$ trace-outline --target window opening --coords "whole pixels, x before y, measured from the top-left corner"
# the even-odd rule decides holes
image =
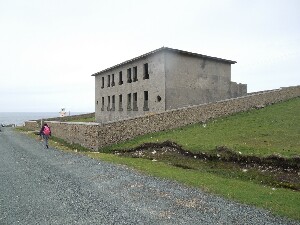
[[[119,95],[119,111],[123,111],[122,104],[122,95]]]
[[[127,83],[131,83],[132,82],[131,75],[131,68],[130,68],[128,69],[127,70]]]
[[[148,67],[148,63],[144,64],[144,74],[143,79],[149,79],[149,74]]]
[[[111,85],[112,87],[115,86],[114,75],[113,73],[112,76],[112,81]]]
[[[137,100],[137,93],[133,93],[133,111],[138,111]]]
[[[112,98],[112,111],[115,111],[115,95],[113,95]]]
[[[120,71],[119,74],[119,85],[122,85],[123,84],[122,75],[122,71]]]
[[[104,111],[104,97],[102,97],[102,104],[101,111]]]
[[[110,111],[110,96],[108,96],[108,102],[107,107],[107,111]]]
[[[108,75],[107,87],[110,87],[110,75]]]
[[[104,77],[102,77],[102,84],[101,88],[104,88]]]
[[[137,76],[137,66],[136,66],[134,67],[133,68],[133,82],[134,82],[138,81]]]
[[[127,110],[130,111],[132,110],[131,105],[131,94],[130,92],[127,96]]]
[[[148,102],[148,91],[144,91],[144,103],[143,110],[145,111],[149,111]]]

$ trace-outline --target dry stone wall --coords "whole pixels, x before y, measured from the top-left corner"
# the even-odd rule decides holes
[[[26,121],[25,123],[25,127],[29,130],[35,130],[33,131],[38,130],[40,129],[40,123],[37,121]]]
[[[144,116],[132,119],[119,121],[105,124],[91,123],[77,123],[57,122],[46,121],[50,124],[54,136],[61,138],[71,143],[77,143],[83,146],[96,150],[102,147],[127,140],[135,137],[141,135],[158,131],[167,130],[187,125],[201,122],[218,117],[230,115],[240,112],[249,110],[252,108],[260,107],[297,97],[300,97],[300,86],[283,88],[226,100],[217,102],[168,111],[161,113]],[[25,126],[32,127],[32,124],[26,121]]]

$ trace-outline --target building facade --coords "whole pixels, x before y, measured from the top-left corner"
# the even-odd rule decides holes
[[[96,122],[103,123],[127,119],[174,109],[232,98],[242,96],[247,94],[247,84],[238,84],[231,81],[231,64],[237,63],[235,61],[227,60],[184,51],[163,47],[122,63],[91,75],[95,77],[95,112]]]

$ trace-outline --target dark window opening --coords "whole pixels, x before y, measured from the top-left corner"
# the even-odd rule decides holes
[[[127,70],[127,83],[131,83],[132,82],[131,75],[131,68],[130,68],[128,69]]]
[[[104,88],[104,77],[102,77],[102,84],[101,88]]]
[[[135,67],[133,67],[133,82],[134,82],[138,81],[137,76],[137,66]]]
[[[114,75],[113,73],[112,76],[112,81],[111,85],[112,87],[115,86]]]
[[[122,95],[119,95],[119,111],[123,111],[122,102]]]
[[[115,111],[115,95],[113,95],[112,98],[112,109],[110,110]]]
[[[104,97],[102,97],[102,104],[101,111],[104,111]]]
[[[144,103],[143,110],[145,111],[149,111],[148,102],[148,91],[144,91]]]
[[[133,111],[138,111],[137,100],[137,93],[133,93]]]
[[[110,75],[108,75],[107,87],[110,87]]]
[[[107,107],[107,111],[110,111],[110,96],[108,96],[108,102]]]
[[[149,74],[148,67],[148,63],[144,64],[144,74],[143,79],[149,79]]]
[[[131,94],[130,92],[127,96],[127,110],[130,111],[132,110],[131,105]]]
[[[122,75],[122,71],[120,71],[119,74],[119,85],[122,85],[123,84]]]

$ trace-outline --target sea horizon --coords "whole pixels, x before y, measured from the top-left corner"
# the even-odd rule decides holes
[[[51,118],[60,117],[60,116],[59,112],[0,112],[0,124],[7,125],[13,124],[17,126],[20,126],[24,124],[26,120],[27,121],[34,120]],[[66,112],[66,116],[78,115],[83,114],[90,113],[88,112]]]

